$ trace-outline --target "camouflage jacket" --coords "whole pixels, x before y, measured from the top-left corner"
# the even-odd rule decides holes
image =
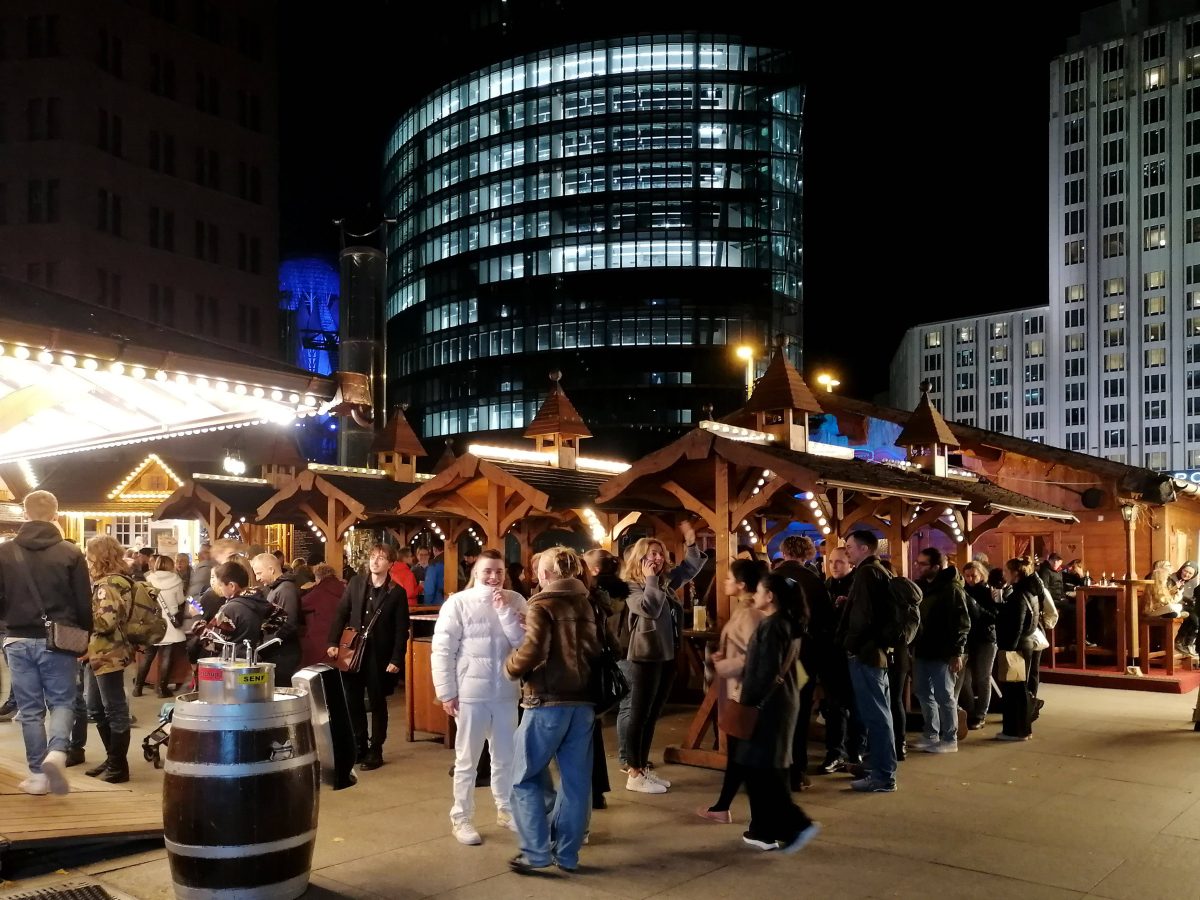
[[[90,665],[97,676],[121,671],[134,661],[134,650],[127,641],[121,628],[128,616],[131,599],[129,582],[123,576],[104,576],[94,583],[92,593],[93,628],[88,651]]]

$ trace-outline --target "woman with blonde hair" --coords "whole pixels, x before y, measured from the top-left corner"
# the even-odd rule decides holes
[[[683,614],[673,592],[693,579],[701,570],[706,558],[696,545],[694,528],[686,520],[680,527],[686,547],[685,558],[673,569],[666,572],[667,552],[661,541],[642,537],[625,552],[621,575],[631,590],[627,602],[631,623],[628,655],[631,688],[627,730],[622,740],[620,715],[618,719],[618,749],[627,754],[623,767],[628,776],[626,790],[643,793],[665,793],[671,783],[653,772],[649,760],[656,722],[669,694],[673,679],[679,636],[676,616]]]
[[[1144,590],[1141,614],[1146,617],[1174,618],[1188,616],[1184,611],[1182,600],[1182,589],[1172,574],[1170,562],[1164,560],[1156,561],[1150,576],[1151,584]]]
[[[971,623],[966,646],[966,662],[955,677],[955,697],[966,711],[969,730],[978,730],[984,728],[991,698],[991,675],[997,652],[995,623],[999,609],[987,584],[988,571],[981,562],[974,560],[964,565],[962,571],[967,608]]]
[[[1032,728],[1032,699],[1028,687],[1028,667],[1032,658],[1033,636],[1040,618],[1042,584],[1035,574],[1032,560],[1028,557],[1009,559],[1003,571],[1006,587],[996,620],[997,654],[1001,658],[1002,730],[995,739],[1001,741],[1024,741],[1030,739]],[[1005,678],[1007,668],[1019,662],[1027,670],[1024,678]]]
[[[602,647],[579,556],[569,548],[557,547],[544,551],[537,560],[540,590],[529,602],[526,612],[526,632],[522,644],[509,655],[504,667],[509,679],[520,679],[524,714],[515,733],[512,808],[522,853],[510,861],[510,868],[522,875],[554,865],[568,872],[576,869],[590,811],[594,701],[591,684],[591,669]],[[557,760],[561,784],[551,813],[547,813],[544,789],[551,760]]]
[[[92,537],[86,544],[86,561],[93,584],[92,595],[93,627],[88,649],[88,666],[85,670],[85,685],[88,717],[94,722],[107,752],[106,759],[100,765],[86,771],[87,775],[112,783],[123,783],[129,781],[128,754],[131,721],[124,682],[124,671],[134,660],[134,652],[120,627],[129,616],[135,585],[127,573],[123,547],[110,535],[105,534]]]

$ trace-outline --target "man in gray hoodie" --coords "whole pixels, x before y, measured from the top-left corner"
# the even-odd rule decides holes
[[[25,521],[14,540],[0,545],[0,617],[9,623],[3,647],[11,675],[30,775],[19,784],[27,794],[66,793],[69,789],[65,776],[66,756],[75,715],[77,655],[48,647],[48,628],[51,623],[91,630],[93,625],[89,577],[83,553],[72,543],[66,541],[55,523],[59,506],[54,495],[45,491],[33,491],[24,498]]]

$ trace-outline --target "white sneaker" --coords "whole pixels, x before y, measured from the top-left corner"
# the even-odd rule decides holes
[[[923,737],[912,744],[912,748],[918,751],[930,753],[938,752],[938,748],[941,741],[937,738]]]
[[[666,793],[667,786],[658,781],[652,780],[649,776],[649,772],[642,775],[630,774],[627,779],[626,786],[626,790],[637,792],[651,794],[657,794]]]
[[[497,814],[497,824],[502,827],[514,832],[518,830],[514,819],[510,810],[499,810]]]
[[[452,824],[452,833],[458,842],[465,845],[478,845],[482,844],[482,839],[479,833],[471,822],[465,821]]]
[[[65,774],[66,762],[66,754],[61,751],[50,751],[43,760],[43,773],[47,778],[50,792],[59,795],[67,794],[71,790]]]
[[[665,788],[671,788],[671,782],[658,774],[654,770],[647,768],[644,772],[645,777],[654,782],[661,785]]]
[[[50,783],[46,774],[43,773],[31,774],[19,784],[20,789],[26,793],[32,795],[45,795],[50,793]]]
[[[958,752],[958,745],[957,741],[940,741],[937,745],[932,748],[929,752],[940,754],[953,753]]]

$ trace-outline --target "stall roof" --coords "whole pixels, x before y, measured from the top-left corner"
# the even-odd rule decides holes
[[[193,473],[191,478],[156,509],[154,515],[158,519],[176,519],[195,518],[205,508],[209,496],[228,507],[230,518],[235,521],[243,517],[252,522],[259,506],[275,492],[274,486],[264,479],[248,478],[199,473]]]
[[[334,382],[274,361],[246,354],[190,334],[160,328],[106,309],[0,276],[0,463],[157,440],[170,435],[203,433],[251,423],[282,422],[313,413],[335,396]]]
[[[554,509],[576,509],[592,505],[601,487],[611,476],[607,474],[536,465],[530,465],[494,460],[495,465],[545,494],[550,499],[550,507]]]

